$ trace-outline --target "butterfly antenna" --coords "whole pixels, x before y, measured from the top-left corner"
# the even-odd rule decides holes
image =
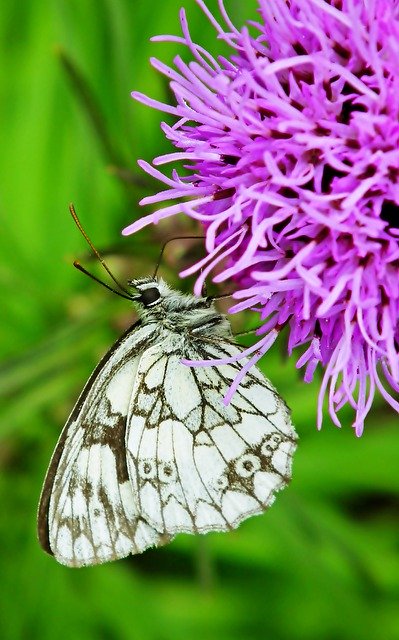
[[[235,292],[231,292],[231,293],[220,294],[215,296],[211,296],[212,300],[212,301],[216,301],[226,299],[226,298],[233,297]]]
[[[160,252],[156,266],[154,271],[153,278],[155,278],[156,277],[161,264],[164,252],[168,244],[174,241],[180,240],[191,239],[204,239],[205,236],[185,236],[181,237],[177,237],[171,238],[164,243]]]
[[[128,294],[126,295],[115,289],[110,286],[106,283],[101,280],[87,270],[76,260],[75,260],[73,264],[75,268],[83,273],[110,291],[123,298],[130,300],[130,301],[134,299],[134,296]]]
[[[71,203],[69,206],[69,210],[74,221],[80,232],[83,236],[90,247],[92,251],[99,261],[112,280],[117,286],[120,290],[124,292],[125,296],[131,298],[129,292],[115,277],[107,265],[99,252],[95,247],[87,234],[84,229],[78,217],[73,204]],[[109,287],[104,283],[93,276],[93,275],[86,271],[79,265],[78,269],[95,280],[99,282],[108,288],[116,293],[111,287]],[[73,266],[76,266],[75,262]]]

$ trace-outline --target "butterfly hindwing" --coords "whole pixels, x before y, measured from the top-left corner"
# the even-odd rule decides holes
[[[172,535],[180,532],[203,533],[214,530],[224,531],[235,527],[247,517],[263,512],[274,501],[274,493],[287,484],[291,475],[291,460],[296,444],[296,438],[287,407],[275,390],[256,368],[247,374],[228,407],[221,402],[240,366],[235,363],[206,368],[192,368],[180,364],[183,357],[191,360],[225,358],[239,353],[239,348],[225,340],[214,344],[195,340],[183,347],[181,341],[169,341],[150,347],[140,360],[132,402],[128,413],[126,443],[128,468],[139,502],[141,514],[149,524]]]
[[[62,433],[49,468],[43,490],[39,508],[39,536],[42,546],[62,563],[71,566],[79,566],[104,562],[142,551],[147,547],[163,543],[165,538],[142,520],[138,511],[138,503],[129,478],[126,461],[125,440],[126,418],[136,374],[142,354],[154,338],[154,327],[137,325],[129,330],[116,344],[104,358],[90,378]]]

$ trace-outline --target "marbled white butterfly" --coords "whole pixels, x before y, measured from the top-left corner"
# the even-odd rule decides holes
[[[100,362],[87,383],[63,430],[49,466],[39,505],[38,530],[41,546],[61,563],[72,567],[97,564],[121,558],[167,542],[179,533],[201,533],[232,530],[244,519],[262,512],[272,504],[275,493],[290,481],[292,457],[296,447],[296,436],[286,405],[268,380],[254,366],[245,377],[227,407],[221,402],[241,366],[235,362],[211,367],[192,367],[182,364],[181,360],[225,359],[239,354],[241,347],[235,344],[227,318],[216,310],[213,299],[184,294],[173,290],[161,279],[149,277],[128,282],[135,291],[131,296],[138,308],[140,320],[127,330]]]

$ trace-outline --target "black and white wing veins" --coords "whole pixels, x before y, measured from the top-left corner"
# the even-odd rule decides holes
[[[290,479],[292,456],[296,446],[296,437],[286,405],[271,385],[255,367],[246,375],[229,405],[225,406],[221,401],[240,368],[236,363],[208,368],[182,367],[181,359],[225,358],[239,353],[238,347],[226,341],[211,345],[196,339],[183,352],[171,339],[167,344],[155,345],[146,351],[139,363],[134,398],[129,411],[126,438],[128,467],[134,490],[138,495],[140,513],[151,526],[174,535],[180,532],[203,533],[214,530],[223,531],[234,528],[247,517],[263,512],[274,501],[274,493],[285,486]]]
[[[52,458],[42,492],[39,508],[38,523],[39,539],[43,548],[63,564],[77,566],[101,563],[141,551],[150,546],[160,544],[166,541],[162,535],[141,519],[126,466],[125,435],[127,414],[137,369],[143,350],[154,340],[154,325],[138,325],[132,328],[117,342],[100,363],[86,385],[62,433]]]

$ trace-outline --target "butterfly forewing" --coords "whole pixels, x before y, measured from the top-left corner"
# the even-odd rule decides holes
[[[39,536],[42,546],[63,564],[74,566],[100,563],[141,551],[149,546],[164,542],[164,537],[143,521],[137,509],[137,501],[128,474],[126,462],[125,439],[126,419],[133,386],[141,355],[154,338],[155,326],[135,326],[129,330],[105,357],[91,377],[65,427],[51,462],[43,490],[39,510]]]
[[[168,531],[172,536],[179,532],[204,533],[213,530],[225,530],[236,527],[245,518],[264,511],[273,501],[275,493],[288,482],[291,474],[291,462],[296,440],[286,405],[268,381],[255,369],[246,378],[228,406],[224,406],[221,401],[239,370],[239,365],[231,364],[208,368],[189,368],[181,365],[181,359],[225,358],[239,353],[239,348],[227,342],[213,344],[191,339],[189,346],[182,340],[171,338],[161,344],[152,346],[140,360],[134,392],[128,415],[127,428],[127,457],[129,472],[139,499],[140,511],[147,522],[156,529]]]

